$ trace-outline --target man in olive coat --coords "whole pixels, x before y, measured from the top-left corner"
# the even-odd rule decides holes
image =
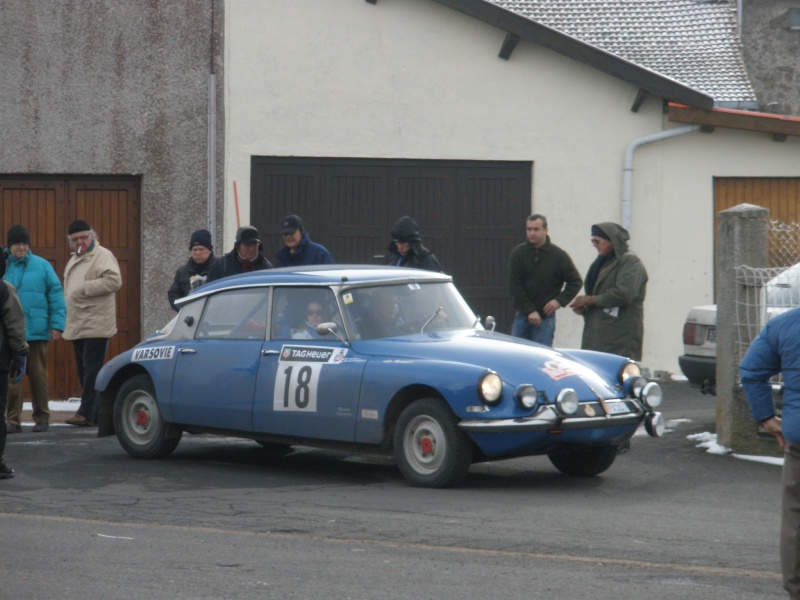
[[[583,315],[584,323],[581,349],[600,351],[625,356],[638,361],[642,359],[643,335],[643,307],[648,276],[644,266],[638,257],[630,251],[628,246],[629,232],[617,223],[606,222],[593,225],[591,231],[591,240],[598,253],[598,257],[590,267],[584,280],[585,295],[578,296],[571,305],[575,313]]]

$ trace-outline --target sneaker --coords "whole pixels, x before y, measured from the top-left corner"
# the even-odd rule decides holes
[[[14,477],[14,470],[9,467],[4,463],[2,459],[0,459],[0,479],[8,479]]]
[[[21,433],[22,429],[20,425],[8,423],[6,427],[6,430],[7,434]]]
[[[48,431],[49,427],[49,422],[43,422],[39,423],[36,423],[32,429],[32,432],[44,432]]]
[[[92,425],[91,421],[90,421],[81,415],[76,414],[72,417],[65,419],[65,423],[70,425],[77,426],[90,426]]]

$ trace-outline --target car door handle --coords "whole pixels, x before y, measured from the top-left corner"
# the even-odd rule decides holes
[[[261,352],[262,356],[277,355],[281,354],[279,350],[263,349],[262,349]]]
[[[198,352],[194,349],[190,348],[180,348],[179,351],[179,353],[183,354],[187,354],[191,353],[192,354]]]

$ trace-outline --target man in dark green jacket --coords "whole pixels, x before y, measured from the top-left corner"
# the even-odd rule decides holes
[[[581,349],[606,352],[625,356],[638,361],[642,359],[643,333],[643,306],[648,278],[645,268],[639,258],[628,249],[629,234],[626,229],[613,222],[594,224],[591,230],[591,240],[599,254],[587,272],[584,287],[586,294],[577,297],[571,305],[574,311],[584,316],[584,326]]]
[[[526,242],[515,247],[509,256],[509,289],[517,312],[512,327],[512,335],[552,347],[555,331],[555,314],[558,309],[569,304],[581,288],[582,280],[569,255],[563,250],[551,243],[548,234],[547,218],[539,214],[531,214],[526,221]]]

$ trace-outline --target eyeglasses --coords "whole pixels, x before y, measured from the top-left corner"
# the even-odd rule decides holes
[[[72,243],[76,243],[76,242],[88,240],[91,236],[91,234],[87,233],[88,234],[84,234],[75,236],[69,238]]]
[[[593,245],[597,245],[601,243],[602,240],[603,242],[602,238],[591,238],[590,240]]]
[[[311,315],[324,316],[325,312],[321,309],[310,309],[312,310],[308,310],[307,315]]]

